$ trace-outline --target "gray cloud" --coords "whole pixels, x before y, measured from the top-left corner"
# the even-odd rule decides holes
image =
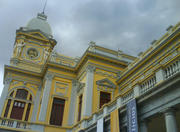
[[[137,55],[139,51],[143,51],[148,48],[152,40],[157,39],[165,33],[165,29],[170,25],[176,24],[180,19],[179,13],[180,11],[179,4],[180,6],[180,0],[166,0],[166,2],[163,0],[75,0],[77,1],[69,0],[49,0],[47,5],[46,12],[48,16],[48,21],[51,26],[53,31],[54,37],[58,42],[56,47],[59,52],[66,55],[75,56],[81,56],[87,48],[89,41],[93,40],[99,45],[116,50],[119,48],[125,52],[133,55]],[[25,26],[30,19],[36,16],[37,13],[42,11],[44,0],[33,0],[29,1],[25,0],[0,0],[0,40],[1,44],[0,53],[0,73],[2,73],[3,68],[3,64],[8,64],[13,50],[13,46],[15,38],[15,31],[20,27]]]

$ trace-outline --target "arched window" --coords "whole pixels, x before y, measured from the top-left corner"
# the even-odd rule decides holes
[[[27,90],[23,89],[17,89],[17,92],[13,91],[9,94],[9,98],[7,103],[4,115],[4,117],[7,117],[9,112],[10,112],[10,118],[20,120],[28,121],[32,103],[32,96]],[[13,105],[11,110],[9,109],[11,104],[12,102],[13,104],[11,105]],[[25,113],[25,115],[23,120],[23,116]],[[26,110],[25,112],[25,108],[26,106]],[[15,96],[14,94],[15,92]]]
[[[28,91],[23,89],[18,89],[16,93],[16,98],[23,99],[27,99]]]

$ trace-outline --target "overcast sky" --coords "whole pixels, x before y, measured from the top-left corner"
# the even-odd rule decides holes
[[[118,50],[118,48],[124,52],[136,56],[138,53],[147,49],[152,41],[161,37],[166,32],[166,28],[170,25],[174,25],[180,21],[180,0],[48,0],[45,13],[48,17],[48,21],[52,29],[54,38],[58,41],[56,48],[58,52],[70,56],[81,56],[87,48],[90,41],[95,41],[97,45],[103,46],[114,50]],[[42,11],[45,0],[0,0],[0,73],[0,94],[3,87],[2,79],[3,81],[4,64],[8,64],[13,50],[13,45],[15,38],[15,31],[21,27],[24,27],[31,18],[36,17],[37,13]]]

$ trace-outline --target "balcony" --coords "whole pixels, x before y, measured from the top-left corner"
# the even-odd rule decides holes
[[[27,122],[14,120],[12,119],[0,118],[0,128],[2,128],[6,129],[7,127],[7,129],[12,128],[16,128],[17,130],[20,129],[26,130],[30,130],[30,124]]]

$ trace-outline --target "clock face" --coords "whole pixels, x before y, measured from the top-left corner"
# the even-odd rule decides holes
[[[27,55],[28,55],[30,59],[36,59],[39,55],[38,51],[36,50],[38,49],[33,48],[29,48],[27,51]]]

